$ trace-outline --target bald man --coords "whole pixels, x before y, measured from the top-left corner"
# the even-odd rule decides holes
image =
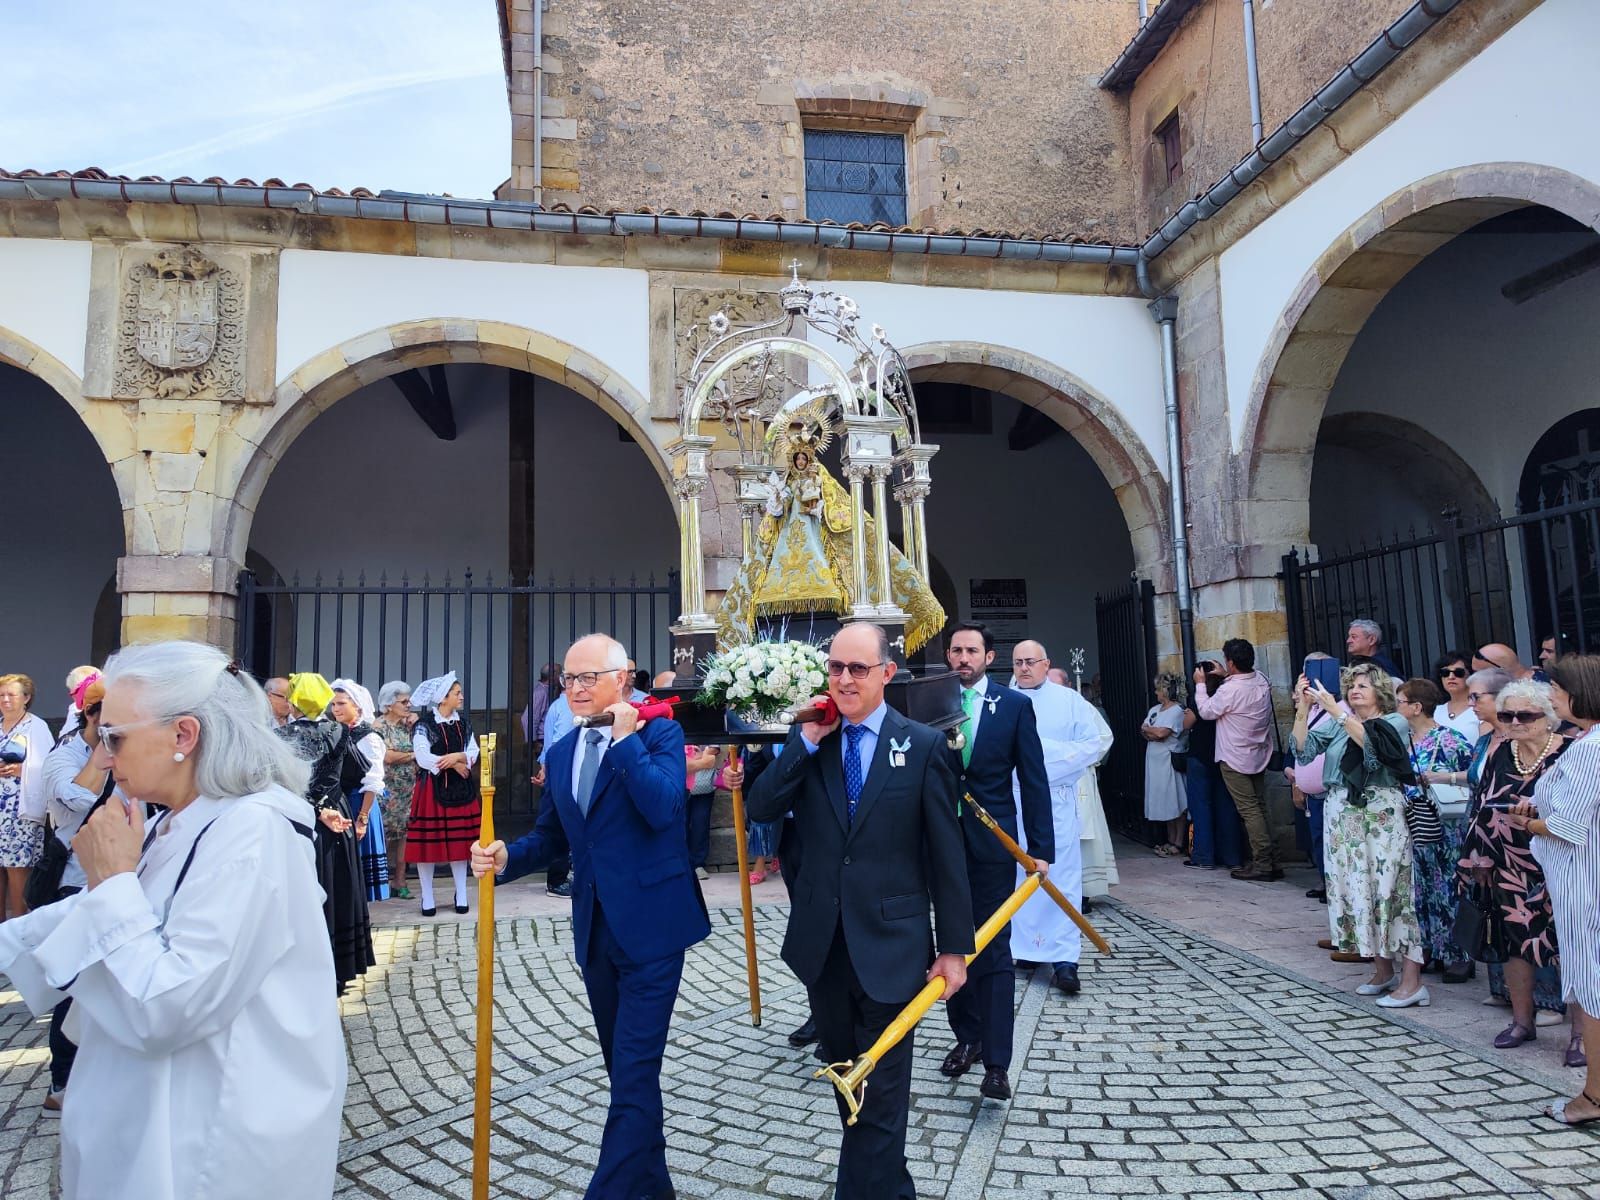
[[[610,1101],[596,1167],[585,1200],[668,1200],[676,1195],[667,1168],[660,1069],[687,948],[709,936],[708,913],[686,851],[684,806],[685,757],[682,727],[670,719],[642,723],[629,699],[633,681],[622,645],[597,633],[578,640],[566,654],[561,682],[575,716],[612,715],[612,726],[571,730],[548,752],[546,781],[534,830],[512,844],[473,845],[472,871],[505,882],[544,868],[557,856],[571,851],[574,950],[585,984],[610,1084]]]
[[[1534,668],[1526,666],[1521,662],[1518,653],[1507,644],[1491,643],[1480,647],[1473,657],[1472,666],[1474,671],[1496,668],[1506,671],[1515,680],[1531,679],[1535,674]]]
[[[1050,876],[1075,907],[1082,908],[1082,858],[1077,784],[1101,757],[1100,719],[1091,705],[1076,692],[1050,680],[1050,660],[1043,644],[1029,639],[1012,649],[1012,686],[1033,704],[1050,792],[1056,857]],[[1080,991],[1078,968],[1081,939],[1078,929],[1049,896],[1037,892],[1018,912],[1011,925],[1011,952],[1018,962],[1051,964],[1054,986],[1070,997]]]

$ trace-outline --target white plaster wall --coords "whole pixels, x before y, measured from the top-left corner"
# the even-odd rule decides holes
[[[973,341],[1029,353],[1071,373],[1114,405],[1165,477],[1164,423],[1158,331],[1142,299],[942,288],[867,282],[846,282],[837,288],[857,301],[864,322],[882,325],[891,341],[901,349],[934,341]]]
[[[95,441],[74,410],[45,383],[19,369],[0,364],[0,406],[9,427],[21,436],[0,437],[0,477],[5,483],[4,523],[10,548],[0,568],[0,673],[19,672],[33,676],[40,695],[39,713],[55,723],[64,711],[61,682],[68,670],[90,659],[93,615],[103,588],[112,579],[123,547],[122,514],[114,482]]]
[[[1600,5],[1588,0],[1548,0],[1359,150],[1224,253],[1221,259],[1223,324],[1230,426],[1235,451],[1240,448],[1251,385],[1277,320],[1314,261],[1351,225],[1394,193],[1415,182],[1453,168],[1493,162],[1526,162],[1560,168],[1600,184],[1600,143],[1592,129],[1594,60],[1600,52]]]
[[[649,394],[648,273],[631,269],[492,262],[336,252],[288,250],[281,255],[279,288],[278,373],[280,381],[315,354],[361,334],[406,321],[451,318],[500,321],[536,331],[577,346],[631,384],[642,397]]]
[[[90,284],[91,243],[84,241],[59,241],[39,239],[0,238],[0,328],[21,336],[55,357],[81,379],[84,369]]]

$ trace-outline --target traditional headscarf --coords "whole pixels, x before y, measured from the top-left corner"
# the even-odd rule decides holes
[[[83,678],[72,691],[73,706],[81,712],[85,705],[85,696],[89,687],[102,679],[101,671],[93,670]],[[103,687],[100,693],[103,699]]]
[[[412,708],[421,709],[432,708],[445,698],[457,681],[457,674],[453,671],[446,674],[425,680],[412,691]]]
[[[306,718],[314,718],[323,713],[332,698],[333,690],[322,675],[312,672],[293,673],[289,678],[288,703]]]
[[[345,678],[335,679],[330,686],[332,692],[344,692],[354,701],[358,709],[360,723],[369,724],[373,721],[375,714],[372,697],[369,690],[352,680]]]

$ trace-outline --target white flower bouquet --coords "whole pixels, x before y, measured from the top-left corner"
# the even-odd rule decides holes
[[[768,722],[783,713],[797,710],[826,689],[826,654],[822,649],[798,640],[740,644],[706,658],[701,665],[704,683],[697,699],[703,705],[728,709]]]

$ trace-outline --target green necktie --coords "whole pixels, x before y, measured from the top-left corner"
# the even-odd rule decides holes
[[[975,689],[962,689],[962,705],[965,716],[961,727],[964,739],[961,755],[964,768],[969,765],[972,752],[975,733],[974,713],[976,709],[977,697]]]

